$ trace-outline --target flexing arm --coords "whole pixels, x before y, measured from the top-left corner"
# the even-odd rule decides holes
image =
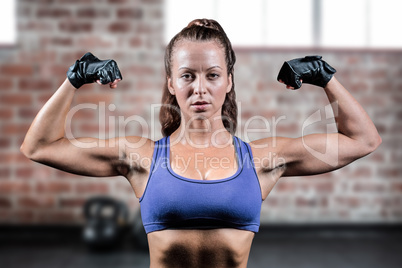
[[[335,118],[337,125],[338,133],[318,134],[307,135],[303,137],[292,139],[281,138],[278,147],[278,154],[284,157],[286,164],[286,168],[283,176],[310,175],[328,172],[344,166],[374,151],[381,144],[381,139],[372,121],[359,103],[354,98],[338,81],[334,76],[324,88],[330,102],[337,106],[337,114]]]
[[[111,88],[115,88],[118,82],[122,78],[111,75],[113,69],[109,70],[103,74],[96,74],[97,71],[102,72],[107,67],[105,64],[99,68],[99,59],[94,66],[91,61],[81,62],[77,61],[69,70],[68,77],[60,87],[39,112],[28,131],[21,147],[21,151],[24,155],[33,160],[68,172],[84,175],[95,176],[105,176],[122,175],[127,172],[124,154],[124,144],[122,145],[120,139],[112,139],[104,141],[101,146],[93,146],[86,148],[75,145],[69,140],[64,137],[64,129],[66,117],[70,107],[76,89],[85,83],[89,83],[98,80],[105,84],[109,84]],[[94,138],[78,138],[79,144],[99,144],[99,140]],[[131,139],[137,139],[133,136]],[[113,65],[112,68],[118,67]]]
[[[330,103],[337,106],[337,112],[334,112],[338,130],[338,133],[332,133],[305,135],[299,138],[289,138],[275,137],[275,147],[269,146],[263,150],[259,150],[258,154],[263,156],[271,152],[275,153],[276,161],[280,166],[279,171],[282,176],[296,176],[320,174],[334,170],[344,166],[374,151],[381,144],[381,139],[372,121],[362,107],[353,97],[338,81],[333,75],[336,71],[325,62],[321,60],[321,57],[313,56],[289,61],[290,65],[284,65],[287,69],[282,68],[278,78],[279,81],[287,84],[287,88],[291,89],[298,88],[302,83],[295,83],[295,79],[322,87],[328,97]],[[272,145],[273,137],[252,142],[257,145]],[[267,163],[265,171],[273,170],[279,167],[278,165],[271,163]]]

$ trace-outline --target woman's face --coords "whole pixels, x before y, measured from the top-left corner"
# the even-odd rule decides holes
[[[171,94],[175,95],[183,115],[188,119],[204,119],[209,118],[214,119],[221,115],[221,110],[227,93],[231,91],[232,83],[231,76],[227,74],[224,50],[215,41],[205,42],[194,42],[185,40],[179,42],[174,49],[172,57],[171,77],[168,77],[168,88]]]

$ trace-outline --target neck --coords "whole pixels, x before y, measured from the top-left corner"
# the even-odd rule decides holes
[[[181,143],[182,145],[186,145],[198,148],[206,148],[211,146],[216,147],[225,147],[232,144],[232,135],[226,129],[223,124],[222,120],[214,120],[204,119],[187,121],[182,117],[181,123],[178,129],[171,134],[171,143]]]

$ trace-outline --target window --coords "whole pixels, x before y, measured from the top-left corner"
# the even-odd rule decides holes
[[[15,0],[1,0],[0,6],[2,13],[0,17],[0,45],[11,45],[15,44],[16,40],[16,31]]]
[[[321,47],[402,48],[402,35],[397,33],[398,26],[402,25],[402,17],[398,14],[402,8],[402,1],[394,0],[270,0],[206,0],[200,1],[178,0],[166,0],[166,20],[165,39],[166,43],[189,22],[195,18],[211,18],[219,21],[227,33],[234,46],[259,47],[263,46],[278,47],[306,47],[317,46]]]

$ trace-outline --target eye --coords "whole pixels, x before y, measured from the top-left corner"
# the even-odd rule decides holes
[[[182,78],[186,80],[189,80],[193,78],[193,75],[189,73],[185,73],[181,75],[181,79]]]
[[[211,79],[215,79],[219,77],[219,74],[215,73],[210,73],[209,75],[208,73],[208,78]]]

